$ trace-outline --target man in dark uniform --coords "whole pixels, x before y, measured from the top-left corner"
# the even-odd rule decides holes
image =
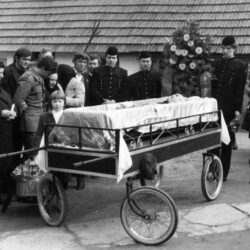
[[[152,59],[150,53],[146,51],[142,51],[139,56],[139,63],[140,71],[131,75],[128,77],[128,81],[130,89],[130,96],[132,100],[137,100],[153,98],[157,98],[161,96],[161,81],[159,73],[155,72],[154,73],[150,71],[152,63]]]
[[[90,81],[90,101],[92,105],[106,104],[111,103],[126,101],[128,99],[126,82],[127,78],[127,71],[118,66],[118,51],[116,47],[109,47],[106,52],[105,58],[106,62],[105,66],[99,67],[93,70],[93,75]]]
[[[233,36],[227,36],[222,40],[223,58],[216,61],[214,65],[214,69],[215,79],[212,84],[212,89],[213,97],[217,98],[218,104],[218,108],[223,111],[224,117],[228,127],[232,121],[239,122],[241,114],[240,113],[242,104],[244,89],[246,83],[247,75],[247,64],[240,60],[235,58],[235,52],[237,47],[235,39]],[[222,143],[221,154],[221,158],[223,167],[224,175],[224,181],[226,181],[229,172],[231,160],[232,146],[231,145],[235,135],[229,127],[229,132],[231,140],[228,146]]]

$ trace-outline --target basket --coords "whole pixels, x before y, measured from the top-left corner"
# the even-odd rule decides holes
[[[16,196],[19,197],[36,197],[37,195],[37,186],[41,176],[15,176],[16,182]]]
[[[15,178],[16,186],[16,196],[21,198],[22,197],[36,197],[37,195],[37,186],[40,179],[44,174],[44,172],[40,169],[38,165],[34,164],[32,165],[30,160],[26,160],[26,161],[18,165],[14,171],[12,173],[14,180]]]

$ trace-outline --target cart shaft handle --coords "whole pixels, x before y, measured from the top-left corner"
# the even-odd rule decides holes
[[[101,161],[105,159],[110,159],[115,157],[113,156],[105,156],[107,157],[103,157],[95,159],[94,159],[83,161],[78,162],[74,163],[73,164],[74,167],[76,168],[85,166],[89,164]]]

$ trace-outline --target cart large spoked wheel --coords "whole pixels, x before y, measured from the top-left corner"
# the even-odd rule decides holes
[[[142,187],[131,192],[124,200],[121,207],[121,213],[120,213],[122,224],[127,233],[136,241],[148,245],[155,245],[160,244],[168,240],[175,232],[177,228],[178,222],[178,213],[174,202],[170,196],[162,190],[149,187]]]
[[[41,179],[38,184],[37,191],[37,197],[39,209],[42,217],[46,224],[50,226],[59,226],[64,220],[66,216],[67,212],[67,201],[65,192],[63,187],[61,183],[57,177],[50,175],[46,175],[41,178]]]
[[[201,182],[202,192],[207,201],[211,201],[216,199],[221,191],[223,179],[223,169],[221,161],[218,156],[214,155],[207,157],[204,164],[201,177]]]

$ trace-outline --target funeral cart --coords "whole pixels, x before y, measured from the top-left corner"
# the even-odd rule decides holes
[[[169,239],[174,233],[177,227],[178,219],[177,210],[174,202],[168,194],[159,188],[164,165],[170,159],[199,150],[205,150],[201,178],[202,192],[207,200],[213,200],[217,198],[222,187],[223,171],[219,157],[211,153],[211,149],[220,148],[222,139],[227,140],[228,135],[222,114],[217,110],[217,103],[215,99],[209,98],[189,98],[181,99],[178,95],[173,97],[121,103],[91,107],[70,109],[65,110],[57,125],[48,125],[54,127],[53,131],[48,135],[45,130],[45,163],[48,173],[40,181],[38,187],[38,203],[41,214],[46,223],[52,226],[60,225],[66,216],[67,206],[65,191],[55,173],[68,173],[118,179],[117,182],[127,177],[127,194],[121,206],[121,221],[127,233],[136,241],[146,244],[159,244]],[[155,188],[146,186],[133,190],[133,179],[139,176],[143,186],[149,182],[141,172],[141,167],[145,154],[151,154],[157,161],[157,170],[154,177]],[[152,170],[154,164],[151,160],[148,168]]]

